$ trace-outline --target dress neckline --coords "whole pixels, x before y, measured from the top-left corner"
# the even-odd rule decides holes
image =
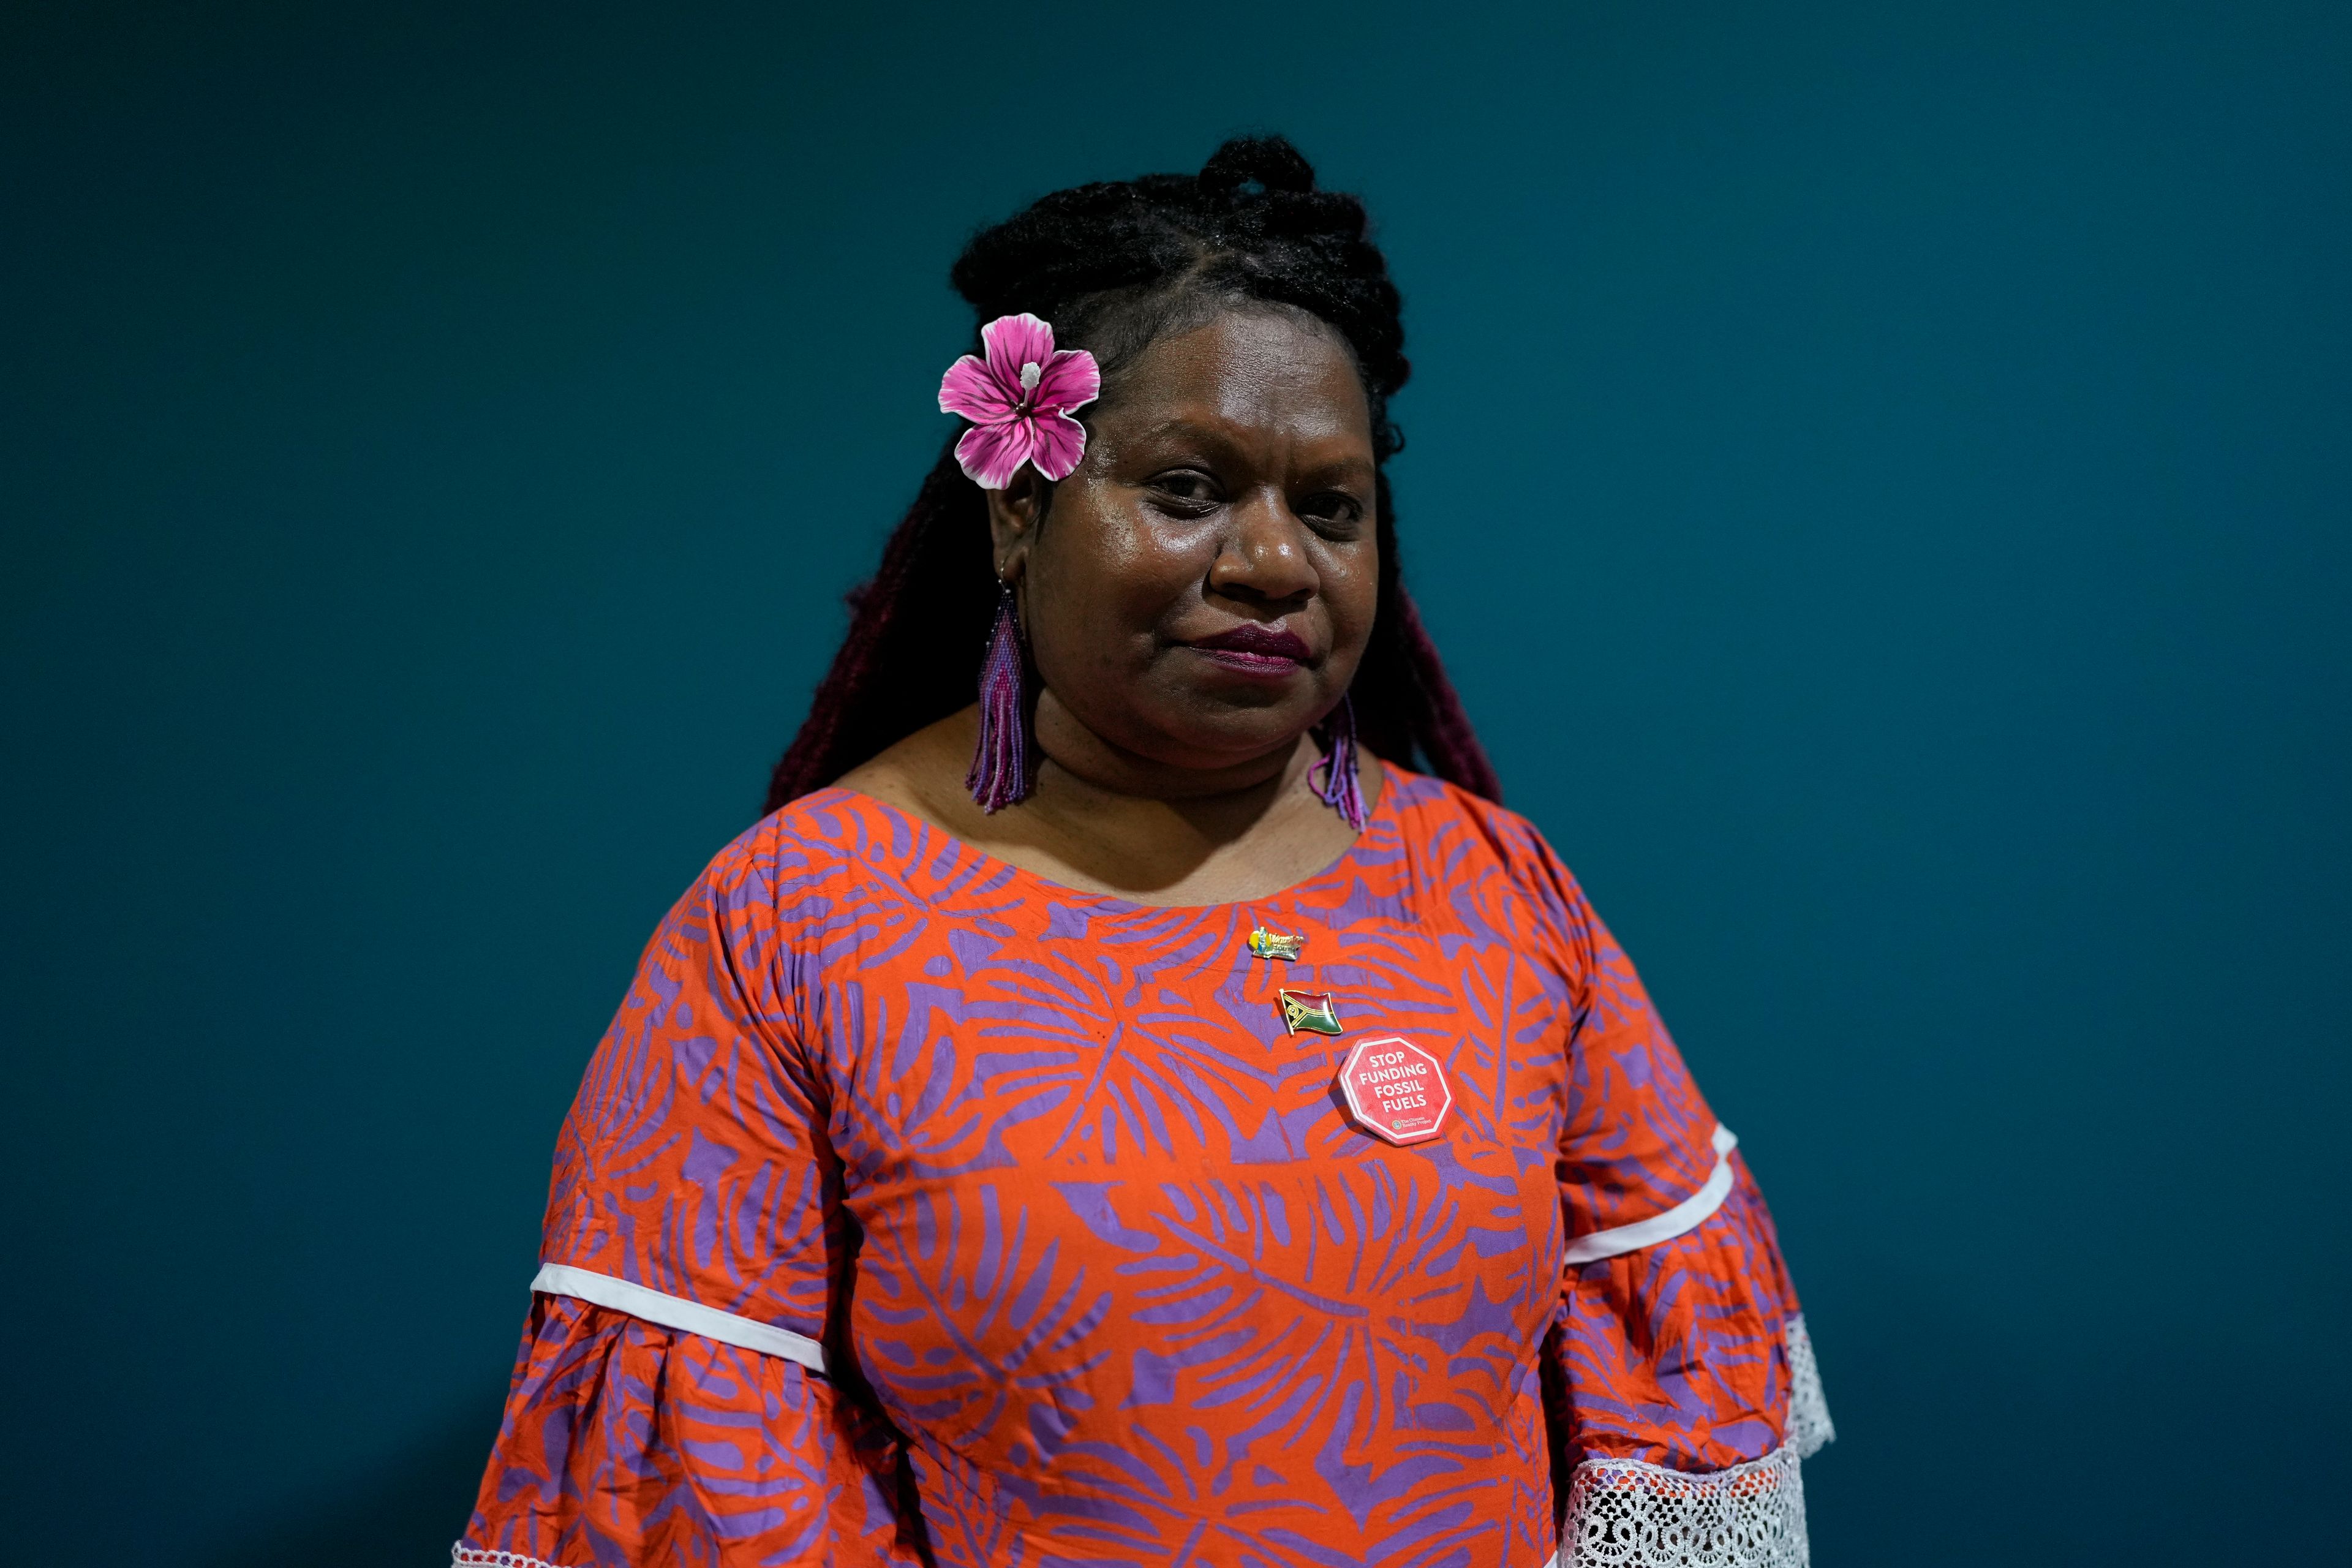
[[[1305,905],[1323,893],[1340,894],[1354,879],[1363,857],[1374,839],[1390,840],[1396,831],[1394,812],[1402,770],[1383,759],[1381,787],[1363,827],[1335,859],[1301,880],[1256,898],[1210,904],[1160,904],[1140,902],[1063,884],[978,848],[934,822],[861,791],[833,784],[803,799],[829,796],[869,809],[921,837],[950,846],[957,854],[988,868],[991,880],[1004,879],[1043,898],[1066,905],[1082,905],[1106,915],[1197,916],[1276,906]]]

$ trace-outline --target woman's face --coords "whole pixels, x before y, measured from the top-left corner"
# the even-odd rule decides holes
[[[1041,521],[1034,477],[991,499],[999,562],[1019,588],[1024,623],[1044,686],[1037,729],[1050,756],[1066,719],[1118,749],[1162,766],[1214,771],[1279,754],[1339,703],[1353,678],[1372,626],[1377,594],[1375,467],[1368,403],[1343,342],[1318,322],[1285,311],[1243,308],[1153,344],[1136,358],[1088,420],[1091,434],[1081,467],[1055,488]]]

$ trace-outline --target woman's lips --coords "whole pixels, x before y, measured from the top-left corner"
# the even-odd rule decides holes
[[[1311,652],[1305,641],[1295,634],[1277,627],[1247,624],[1192,642],[1188,646],[1225,668],[1255,676],[1278,678],[1292,674],[1310,658]]]

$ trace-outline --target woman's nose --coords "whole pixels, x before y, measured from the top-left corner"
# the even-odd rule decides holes
[[[1259,493],[1228,510],[1234,524],[1223,542],[1210,576],[1210,587],[1217,591],[1275,603],[1310,595],[1320,582],[1307,550],[1307,531],[1281,496]]]

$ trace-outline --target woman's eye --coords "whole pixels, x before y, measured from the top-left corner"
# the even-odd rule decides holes
[[[1351,526],[1360,521],[1364,514],[1364,508],[1355,498],[1338,492],[1326,492],[1307,498],[1299,507],[1299,516],[1335,526]]]
[[[1156,476],[1150,481],[1150,488],[1162,498],[1185,505],[1188,509],[1206,507],[1218,500],[1217,487],[1209,476],[1195,470],[1178,470]]]

